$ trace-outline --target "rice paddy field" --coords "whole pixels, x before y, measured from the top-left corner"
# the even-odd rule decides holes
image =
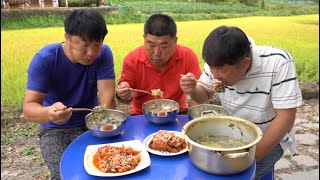
[[[208,34],[215,28],[222,25],[238,26],[245,32],[255,40],[256,45],[270,45],[280,47],[287,50],[293,57],[296,64],[299,82],[319,82],[319,13],[312,15],[307,15],[283,17],[251,17],[217,20],[177,22],[178,32],[178,43],[192,48],[198,56],[202,68],[204,63],[201,57],[201,52],[203,43]],[[64,27],[55,27],[53,28],[32,29],[18,30],[1,30],[1,106],[12,107],[21,107],[27,79],[27,68],[34,54],[44,46],[51,43],[64,42]],[[123,59],[127,53],[138,46],[143,45],[143,24],[124,24],[120,25],[107,25],[109,32],[105,39],[105,43],[111,47],[114,55],[116,78],[119,79]],[[109,19],[106,19],[107,24]]]

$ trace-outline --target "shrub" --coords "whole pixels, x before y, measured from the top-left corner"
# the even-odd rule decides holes
[[[8,19],[20,19],[29,18],[33,16],[41,16],[45,17],[52,16],[65,16],[74,9],[72,8],[67,8],[69,9],[61,8],[49,8],[41,9],[43,8],[39,8],[35,9],[23,9],[25,10],[20,9],[2,10],[1,11],[1,20]],[[93,8],[97,11],[102,14],[108,13],[117,9],[116,5],[115,7],[110,7],[106,8],[106,7],[102,8],[96,7],[98,8]]]
[[[93,5],[99,6],[101,4],[101,0],[71,0],[69,1],[68,2],[68,6],[71,7],[91,7]]]
[[[248,6],[257,6],[259,0],[240,0],[240,3],[244,4]]]

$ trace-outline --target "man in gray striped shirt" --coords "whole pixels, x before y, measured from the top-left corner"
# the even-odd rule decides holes
[[[212,31],[206,39],[203,47],[202,56],[206,63],[202,74],[200,80],[209,84],[213,84],[216,82],[222,82],[225,88],[224,92],[218,93],[222,106],[227,110],[230,115],[249,120],[259,126],[263,132],[263,136],[260,142],[256,146],[256,151],[255,158],[257,162],[256,179],[259,179],[271,170],[276,162],[280,159],[286,149],[289,148],[293,155],[295,153],[294,123],[297,108],[302,104],[302,96],[296,76],[296,70],[295,65],[289,53],[282,49],[269,46],[257,46],[250,42],[244,32],[240,29],[236,27],[231,27],[221,26]],[[180,81],[180,85],[183,91],[190,95],[193,100],[198,103],[207,103],[214,90],[196,82],[193,74],[189,73],[181,77]]]

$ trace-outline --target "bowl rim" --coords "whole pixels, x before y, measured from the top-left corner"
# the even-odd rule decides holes
[[[174,100],[168,99],[151,99],[153,100],[149,100],[143,103],[142,106],[142,110],[145,111],[145,110],[151,112],[150,110],[145,109],[146,104],[153,102],[162,100],[167,101],[174,103],[174,104],[178,107],[172,110],[167,112],[172,112],[177,110],[179,111],[180,106],[178,102]],[[154,114],[156,114],[155,112]]]
[[[129,115],[129,114],[120,110],[114,109],[107,109],[107,111],[115,112],[123,114],[125,117],[117,127],[118,127],[124,123],[127,119]],[[88,129],[89,130],[95,130],[93,129],[92,129],[87,126],[87,122],[89,121],[89,117],[92,116],[93,112],[88,113],[85,117],[85,125]],[[99,126],[101,126],[100,124]]]
[[[229,112],[222,106],[217,105],[213,104],[198,104],[196,105],[195,105],[189,108],[187,113],[187,117],[188,115],[190,119],[191,116],[193,119],[202,117],[203,116],[196,117],[196,115],[191,111],[195,111],[196,108],[208,106],[206,107],[212,107],[221,108],[222,112],[223,110],[225,114],[218,114],[214,116],[224,115],[228,115],[229,117]],[[210,110],[209,108],[208,110]],[[204,115],[203,117],[205,117]]]

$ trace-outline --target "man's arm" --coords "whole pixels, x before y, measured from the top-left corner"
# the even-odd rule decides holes
[[[288,133],[294,125],[296,112],[297,108],[293,108],[289,109],[275,109],[276,115],[275,119],[268,126],[263,134],[262,138],[258,143],[256,147],[256,152],[255,157],[257,161],[261,160],[264,156],[268,154],[272,149],[278,145],[287,132]]]
[[[46,94],[34,91],[28,90],[26,90],[24,99],[23,108],[23,115],[26,120],[31,122],[42,123],[50,122],[50,121],[57,124],[63,124],[67,122],[71,116],[72,114],[70,108],[68,108],[60,102],[57,102],[52,105],[47,107],[43,107],[42,104],[46,96]],[[59,111],[55,111],[58,110],[59,108]]]
[[[211,96],[202,86],[198,85],[191,91],[190,95],[192,100],[197,104],[199,104],[208,103],[209,99]]]
[[[97,81],[97,85],[98,91],[99,101],[101,105],[105,105],[107,109],[115,109],[116,107],[115,98],[114,100],[115,88],[115,80],[99,80]]]

